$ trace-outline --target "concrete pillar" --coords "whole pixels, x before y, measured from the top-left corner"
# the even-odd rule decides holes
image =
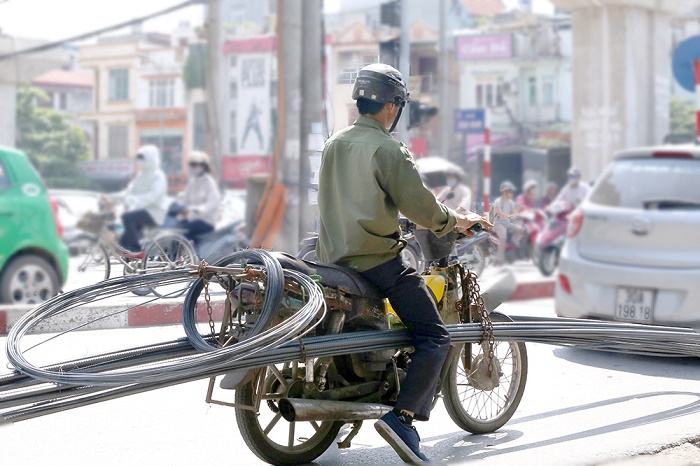
[[[554,5],[573,12],[573,85],[572,164],[581,168],[584,178],[592,182],[612,159],[615,151],[628,147],[661,144],[669,129],[669,100],[672,76],[671,68],[670,15],[678,13],[683,0],[553,0]]]

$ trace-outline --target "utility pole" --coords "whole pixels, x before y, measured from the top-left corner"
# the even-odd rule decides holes
[[[221,184],[223,165],[221,146],[221,137],[219,112],[221,99],[220,92],[220,63],[222,50],[221,37],[221,0],[209,0],[207,7],[207,22],[208,66],[206,84],[207,110],[208,126],[207,149],[212,161],[217,181]]]
[[[440,103],[440,155],[446,159],[450,159],[450,136],[451,112],[449,96],[449,52],[448,48],[449,34],[449,26],[447,10],[448,10],[448,0],[440,0],[440,69],[439,73],[440,77],[439,91]]]
[[[410,91],[410,25],[408,13],[408,6],[409,0],[401,0],[400,37],[400,47],[399,70],[403,76]],[[408,115],[404,114],[398,124],[399,140],[409,146],[408,127]],[[408,113],[408,108],[406,108],[404,113]]]
[[[318,211],[316,203],[312,204],[309,198],[311,183],[311,166],[310,162],[312,157],[320,159],[324,139],[322,119],[324,79],[323,70],[323,53],[322,0],[303,0],[303,30],[302,61],[303,65],[302,100],[302,117],[301,136],[302,144],[300,196],[300,215],[299,236],[296,243],[297,249],[300,240],[313,230]]]

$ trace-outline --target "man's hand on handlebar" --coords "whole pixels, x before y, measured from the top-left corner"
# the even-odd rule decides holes
[[[493,224],[489,222],[483,217],[475,213],[461,214],[457,213],[457,224],[455,228],[460,232],[468,236],[473,236],[475,232],[471,231],[474,226],[478,224],[484,229],[488,229],[493,228]]]

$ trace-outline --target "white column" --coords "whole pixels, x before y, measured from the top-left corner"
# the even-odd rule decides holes
[[[612,159],[615,151],[628,147],[660,144],[669,130],[669,104],[671,80],[670,45],[670,14],[678,12],[679,0],[553,0],[554,5],[573,11],[573,87],[572,164],[580,167],[586,180],[594,180]]]

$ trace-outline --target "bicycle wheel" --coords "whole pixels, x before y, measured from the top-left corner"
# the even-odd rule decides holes
[[[110,255],[106,248],[101,244],[97,242],[95,238],[89,237],[82,237],[81,242],[74,245],[83,251],[77,270],[80,273],[85,275],[91,282],[95,282],[109,279],[111,269],[110,262]]]
[[[520,402],[526,385],[528,362],[526,349],[523,343],[495,341],[493,369],[498,371],[496,381],[488,375],[488,358],[484,355],[482,345],[476,344],[464,344],[459,352],[450,363],[443,385],[445,406],[449,415],[458,426],[471,433],[480,434],[494,432],[505,424],[515,412]],[[506,316],[498,313],[490,313],[492,322],[508,322],[512,320]],[[474,348],[479,348],[475,355],[471,353]]]
[[[166,233],[156,238],[146,249],[142,266],[146,273],[160,272],[180,269],[197,263],[197,257],[194,249],[192,245],[184,236],[174,233]],[[178,297],[185,293],[192,281],[189,280],[184,283],[180,279],[179,281],[151,287],[151,291],[157,296],[163,298]]]

